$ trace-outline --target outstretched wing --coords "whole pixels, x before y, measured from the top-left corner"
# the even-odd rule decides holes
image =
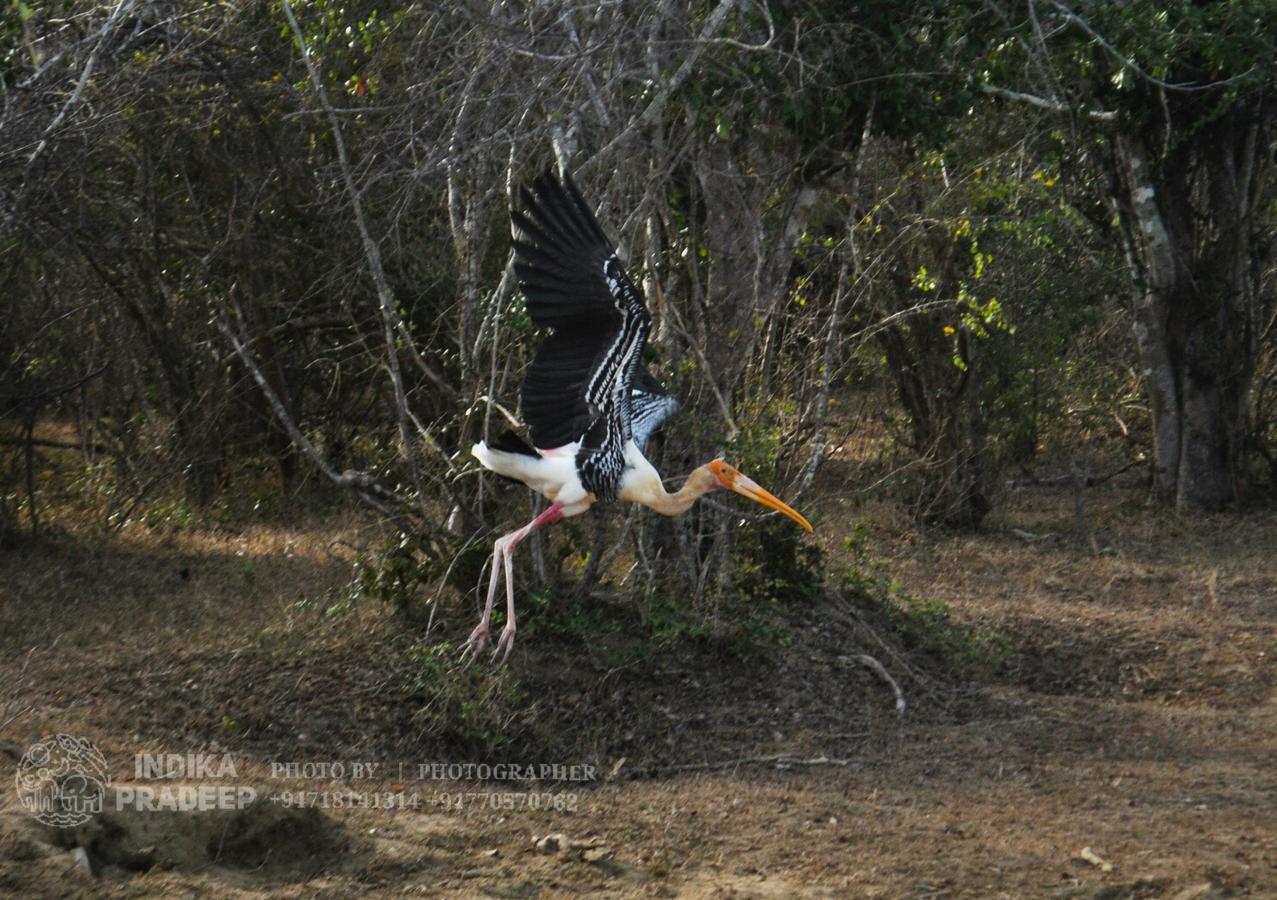
[[[516,269],[533,323],[552,329],[526,374],[522,390],[522,411],[535,447],[553,448],[582,440],[589,446],[615,443],[617,449],[633,436],[636,375],[651,321],[641,294],[625,273],[610,242],[568,175],[560,183],[549,171],[533,181],[533,191],[522,191],[522,211],[512,211],[512,220],[523,236],[515,241]]]

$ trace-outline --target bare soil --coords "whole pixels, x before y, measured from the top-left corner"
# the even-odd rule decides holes
[[[978,534],[918,533],[896,509],[831,499],[813,515],[835,567],[854,518],[869,522],[870,551],[912,596],[946,602],[957,621],[1002,634],[1010,655],[987,675],[965,678],[900,651],[890,636],[834,595],[792,614],[790,628],[762,651],[725,652],[714,644],[616,661],[619,637],[579,647],[528,622],[512,662],[524,685],[520,714],[494,726],[516,737],[494,748],[492,734],[441,733],[409,685],[420,675],[417,634],[390,611],[367,604],[332,614],[350,578],[350,543],[364,543],[371,525],[355,516],[312,517],[306,526],[128,529],[107,539],[68,521],[59,537],[0,554],[0,892],[20,896],[337,896],[395,893],[429,896],[1016,897],[1277,897],[1277,516],[1259,512],[1181,521],[1141,504],[1138,486],[1111,484],[1088,493],[1088,535],[1073,535],[1073,499],[1067,492],[1028,488],[1009,496],[999,517]],[[303,804],[260,800],[244,809],[193,812],[114,810],[73,832],[42,829],[19,805],[12,779],[27,746],[58,731],[91,739],[107,758],[116,790],[136,783],[135,754],[204,752],[234,761],[234,779],[180,778],[181,784],[232,783]],[[534,782],[416,779],[416,764],[494,762],[596,766],[593,779]],[[284,762],[378,761],[383,767],[367,777],[288,777],[271,766]],[[339,791],[418,798],[417,809],[333,808]],[[897,716],[892,686],[856,656],[871,653],[900,687],[908,708]],[[465,635],[472,610],[442,614],[435,634]]]

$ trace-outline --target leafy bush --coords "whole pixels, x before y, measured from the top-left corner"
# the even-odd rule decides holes
[[[366,599],[387,604],[411,624],[420,625],[428,621],[431,606],[438,598],[440,588],[446,586],[463,596],[468,595],[479,581],[492,547],[485,541],[458,542],[442,559],[432,559],[422,554],[414,536],[400,533],[392,536],[370,552],[362,552],[355,558],[353,575],[343,609]]]
[[[405,688],[409,701],[420,707],[414,718],[422,727],[421,735],[447,746],[475,753],[478,758],[487,758],[509,744],[519,718],[531,721],[524,690],[515,671],[506,666],[462,665],[457,660],[458,648],[445,641],[426,647],[415,648],[407,654],[412,666]]]

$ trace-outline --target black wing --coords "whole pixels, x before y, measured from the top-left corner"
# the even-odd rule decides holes
[[[569,176],[560,182],[547,172],[533,181],[533,192],[522,191],[522,211],[512,211],[512,218],[523,237],[514,241],[516,269],[533,323],[552,329],[526,374],[522,390],[522,411],[535,447],[553,448],[582,440],[594,447],[606,442],[616,451],[633,435],[633,386],[651,321],[641,294],[624,272],[613,247]]]

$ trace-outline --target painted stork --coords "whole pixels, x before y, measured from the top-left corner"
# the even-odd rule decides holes
[[[504,566],[508,617],[493,654],[507,659],[516,635],[512,558],[517,545],[538,528],[582,513],[598,500],[637,502],[669,517],[683,513],[700,497],[719,488],[734,491],[788,516],[810,532],[813,527],[802,515],[720,459],[695,469],[678,492],[668,494],[656,469],[642,454],[648,437],[680,406],[641,363],[651,320],[641,293],[625,273],[613,247],[569,176],[560,181],[548,172],[533,180],[533,191],[521,190],[523,211],[512,210],[512,220],[521,236],[514,241],[516,271],[533,323],[551,329],[526,374],[522,389],[522,411],[532,444],[509,431],[493,444],[477,443],[471,452],[486,469],[527,484],[551,503],[528,524],[496,540],[486,601],[481,620],[470,634],[462,655],[475,656],[486,646],[500,571]]]

